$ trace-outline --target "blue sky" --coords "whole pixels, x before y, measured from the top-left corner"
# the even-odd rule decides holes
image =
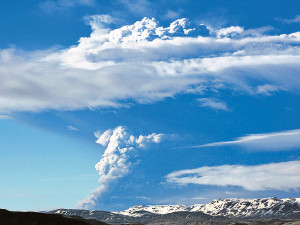
[[[280,1],[212,1],[88,0],[18,1],[1,1],[0,72],[0,168],[1,179],[0,192],[0,207],[12,210],[43,210],[57,208],[83,208],[107,210],[122,210],[137,204],[188,204],[205,203],[217,198],[300,197],[299,153],[300,145],[300,98],[299,94],[300,76],[300,2],[295,0]]]

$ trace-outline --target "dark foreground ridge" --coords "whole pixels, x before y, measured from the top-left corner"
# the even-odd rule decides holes
[[[80,217],[68,217],[60,215],[52,214],[48,214],[32,212],[12,212],[7,210],[1,209],[0,210],[0,225],[107,225],[106,223],[95,220],[90,220],[84,219]]]
[[[94,215],[98,216],[98,219],[105,221],[109,224],[114,225],[272,225],[300,225],[300,219],[260,219],[238,218],[231,218],[219,216],[212,216],[205,214],[201,212],[177,212],[161,215],[154,214],[144,215],[140,217],[135,217],[116,215],[112,217],[109,212],[106,212],[108,216],[104,216],[105,212],[101,210],[101,216],[97,215],[97,211],[94,211]]]
[[[191,213],[187,212],[177,212],[169,214],[159,215],[144,216],[137,218],[130,218],[133,220],[123,217],[119,217],[119,222],[115,221],[111,224],[126,225],[195,225],[257,225],[300,225],[300,220],[294,219],[235,219],[223,217],[215,217],[204,214],[200,212]],[[11,212],[6,210],[0,209],[0,225],[108,225],[106,223],[91,219],[84,219],[78,216],[66,216],[51,214],[31,212]]]

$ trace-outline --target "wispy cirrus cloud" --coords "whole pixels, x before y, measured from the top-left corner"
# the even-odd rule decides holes
[[[81,6],[92,6],[95,4],[95,0],[54,0],[47,0],[49,1],[45,1],[39,4],[39,8],[44,12],[45,12],[49,14],[56,12],[61,12],[67,10],[67,9],[76,7]]]
[[[229,109],[226,103],[227,102],[224,102],[218,99],[212,98],[199,98],[195,100],[197,101],[196,102],[200,105],[198,106],[211,108],[217,110],[229,111]]]
[[[39,111],[48,109],[67,110],[102,107],[120,107],[128,105],[128,102],[149,103],[161,100],[167,97],[172,97],[179,93],[198,93],[199,87],[211,85],[216,79],[221,84],[225,84],[226,88],[237,90],[241,93],[254,95],[259,92],[270,94],[275,91],[274,87],[286,91],[299,91],[300,83],[299,75],[300,71],[300,32],[270,36],[259,29],[250,31],[240,27],[232,27],[215,30],[204,25],[195,25],[187,19],[180,19],[171,23],[169,27],[162,27],[156,19],[145,18],[132,24],[115,29],[110,29],[109,24],[117,21],[108,15],[90,16],[87,20],[92,28],[91,36],[80,38],[78,45],[61,50],[54,50],[28,52],[6,49],[0,50],[0,95],[0,112],[4,114],[16,111]]]
[[[294,130],[290,130],[286,131],[269,133],[255,134],[251,134],[236,138],[235,140],[229,141],[215,142],[202,145],[191,146],[183,147],[181,148],[192,148],[213,147],[218,146],[235,145],[239,145],[253,150],[270,151],[278,151],[295,149],[300,148],[300,129],[296,129]]]
[[[180,9],[176,11],[168,9],[165,15],[163,16],[166,18],[171,19],[175,19],[179,18],[179,17],[183,10],[181,9]]]
[[[277,86],[268,84],[264,84],[266,85],[261,85],[257,86],[257,93],[260,94],[266,95],[270,95],[274,92],[277,92],[281,90],[281,88]]]
[[[296,15],[294,18],[290,19],[276,19],[281,21],[281,22],[289,24],[294,23],[300,23],[300,15]]]
[[[241,165],[227,165],[208,167],[202,167],[195,169],[191,169],[172,172],[166,176],[167,182],[182,185],[193,184],[217,186],[238,186],[251,191],[274,190],[280,190],[287,191],[293,189],[300,189],[300,176],[299,172],[300,168],[300,161],[288,161],[290,162],[274,163],[253,166]]]
[[[8,115],[1,115],[0,113],[0,120],[4,120],[13,119],[13,117]]]
[[[95,132],[95,136],[99,139],[95,142],[106,147],[105,151],[101,159],[95,166],[96,169],[100,176],[99,180],[100,186],[91,192],[89,196],[79,202],[77,206],[79,208],[90,208],[94,206],[97,202],[98,198],[109,188],[110,184],[118,179],[123,177],[130,173],[134,165],[135,165],[139,162],[135,159],[139,156],[139,151],[146,148],[148,144],[155,143],[159,143],[167,136],[164,134],[158,134],[154,133],[145,136],[141,135],[137,137],[131,135],[125,127],[121,126],[114,129],[110,129],[101,134],[100,132]]]
[[[152,11],[152,4],[147,0],[119,0],[121,4],[122,4],[132,13],[140,15],[145,15],[149,14],[150,11]]]
[[[78,128],[74,127],[75,126],[68,125],[67,128],[68,130],[73,131],[78,131]]]

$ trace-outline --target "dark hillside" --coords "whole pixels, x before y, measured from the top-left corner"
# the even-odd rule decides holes
[[[32,212],[11,212],[7,210],[1,209],[0,210],[0,225],[106,225],[106,223],[94,220],[87,220],[80,217],[65,217],[61,215],[49,214],[40,213]]]

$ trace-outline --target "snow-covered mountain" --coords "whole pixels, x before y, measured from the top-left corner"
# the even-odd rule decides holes
[[[135,206],[123,211],[117,212],[111,212],[92,210],[60,209],[48,212],[49,213],[66,215],[67,216],[80,216],[87,219],[94,219],[112,224],[119,224],[125,222],[141,222],[144,224],[150,224],[154,221],[166,221],[179,220],[183,221],[187,219],[195,221],[204,220],[215,220],[220,221],[220,218],[229,219],[272,219],[277,218],[300,219],[300,198],[289,198],[285,199],[273,198],[249,199],[234,199],[218,199],[206,204],[199,204],[187,206],[185,205],[141,205]]]
[[[122,215],[137,217],[142,216],[148,214],[165,214],[177,212],[202,212],[209,215],[214,216],[237,217],[281,217],[285,218],[291,216],[296,215],[300,215],[300,198],[289,198],[285,199],[273,198],[251,199],[229,199],[218,199],[211,202],[207,204],[198,204],[189,206],[183,205],[141,205],[135,206],[123,211],[119,212],[113,212]]]
[[[215,200],[207,204],[200,206],[194,206],[189,212],[199,211],[212,216],[239,217],[263,217],[261,218],[275,217],[282,218],[293,217],[293,215],[300,215],[300,198],[289,198],[285,199],[273,198],[264,198],[260,199],[233,199]]]

